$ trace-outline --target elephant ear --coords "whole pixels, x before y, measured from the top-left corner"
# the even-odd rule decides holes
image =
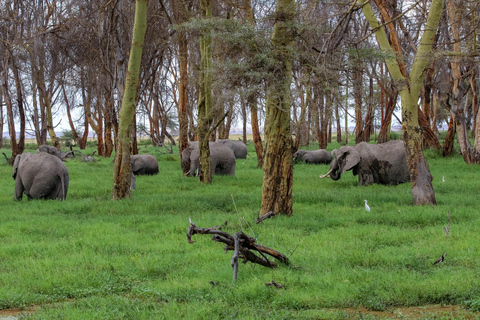
[[[350,170],[360,162],[360,155],[357,150],[356,150],[352,148],[348,153],[345,158],[345,164],[342,170],[342,174],[346,171]]]
[[[21,155],[17,155],[15,159],[13,167],[13,171],[12,175],[13,179],[16,179],[16,175],[17,175],[18,168],[20,161]]]

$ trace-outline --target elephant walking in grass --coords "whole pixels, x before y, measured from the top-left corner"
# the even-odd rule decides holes
[[[227,146],[220,144],[212,144],[210,147],[211,169],[212,174],[221,175],[235,175],[235,171],[236,161],[234,153],[232,149]],[[199,152],[198,148],[187,147],[189,148],[184,149],[182,153],[182,160],[181,164],[182,170],[185,176],[196,176],[199,168]]]
[[[311,151],[305,150],[299,150],[293,154],[293,159],[306,162],[308,164],[329,164],[332,160],[332,155],[327,151],[323,149]]]
[[[44,152],[40,152],[35,154],[27,153],[17,155],[14,163],[12,176],[15,181],[15,189],[14,196],[15,200],[21,201],[24,193],[29,199],[54,199],[65,200],[67,195],[69,180],[69,175],[68,170],[64,163],[56,156]]]
[[[352,170],[353,175],[359,175],[359,185],[367,186],[375,183],[387,185],[395,185],[411,181],[405,153],[403,141],[399,140],[395,140],[380,144],[370,144],[362,142],[354,146],[343,146],[337,150],[332,151],[334,158],[330,165],[330,169],[327,174],[319,176],[322,178],[329,177],[335,180],[339,180],[342,174],[347,171]]]

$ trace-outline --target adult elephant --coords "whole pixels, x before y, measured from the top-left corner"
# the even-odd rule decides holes
[[[243,141],[226,139],[218,139],[217,142],[219,144],[223,144],[231,148],[234,152],[236,159],[246,159],[248,152],[248,151],[247,147]]]
[[[299,150],[293,154],[293,159],[299,161],[303,161],[307,163],[308,164],[329,164],[332,160],[332,155],[327,151],[323,149],[319,149],[321,150],[308,151],[310,150]]]
[[[212,174],[221,175],[235,175],[235,171],[236,161],[235,156],[233,150],[226,146],[221,144],[212,144],[210,147],[211,169]],[[187,147],[189,148],[184,149],[182,153],[182,160],[181,164],[184,175],[189,176],[196,176],[199,168],[199,152],[198,148]]]
[[[324,178],[329,176],[334,180],[338,180],[345,171],[353,170],[353,175],[359,175],[359,185],[370,185],[374,183],[389,185],[395,185],[411,181],[410,177],[405,154],[403,141],[399,140],[395,140],[380,144],[370,144],[362,142],[354,146],[345,146],[333,151],[334,158],[330,165],[330,169],[328,173],[319,177]]]
[[[15,181],[15,189],[14,196],[15,200],[21,201],[24,193],[30,201],[30,199],[54,199],[65,200],[67,195],[69,180],[69,175],[68,170],[64,163],[57,157],[44,152],[40,152],[35,154],[27,153],[17,155],[14,163],[12,176]]]
[[[159,173],[158,163],[157,159],[153,156],[149,154],[145,154],[139,155],[131,155],[131,163],[132,171],[134,175],[153,175]]]

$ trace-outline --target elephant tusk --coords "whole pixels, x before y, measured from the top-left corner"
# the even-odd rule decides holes
[[[319,175],[320,179],[321,177],[322,179],[327,177],[331,175],[329,174],[333,171],[333,167],[332,169],[330,169],[327,173],[323,175]]]
[[[188,176],[190,172],[190,169],[188,172],[184,173],[184,176]]]

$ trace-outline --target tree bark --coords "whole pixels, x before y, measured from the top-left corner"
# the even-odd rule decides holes
[[[212,180],[211,164],[209,143],[210,135],[210,130],[213,120],[213,108],[212,85],[212,38],[207,29],[201,33],[200,42],[200,50],[201,58],[199,82],[198,122],[198,128],[197,128],[199,143],[199,160],[200,164],[199,181],[203,183],[210,184]],[[212,0],[200,0],[202,15],[206,20],[212,17]]]
[[[259,217],[271,211],[281,214],[292,215],[292,205],[293,172],[292,145],[292,140],[290,122],[290,112],[291,108],[290,97],[290,88],[292,77],[292,63],[293,57],[291,53],[294,31],[292,27],[295,14],[295,0],[276,0],[276,20],[272,37],[272,48],[276,67],[274,73],[274,81],[270,83],[266,101],[266,124],[265,128],[266,146],[263,170],[262,200]]]
[[[178,55],[180,78],[178,90],[179,94],[178,114],[179,122],[179,151],[181,156],[183,150],[188,147],[188,119],[187,108],[188,90],[187,92],[188,84],[188,56],[187,35],[184,29],[181,28],[177,30]],[[186,7],[179,1],[175,1],[174,6],[174,15],[177,23],[182,23],[186,21],[185,13]]]
[[[137,84],[139,78],[144,39],[147,25],[147,12],[148,0],[136,0],[135,15],[132,42],[126,79],[126,86],[122,101],[122,107],[120,113],[120,119],[117,154],[115,158],[115,163],[113,175],[113,189],[112,198],[117,199],[128,198],[130,195],[131,177],[130,142],[131,133],[135,111]]]

